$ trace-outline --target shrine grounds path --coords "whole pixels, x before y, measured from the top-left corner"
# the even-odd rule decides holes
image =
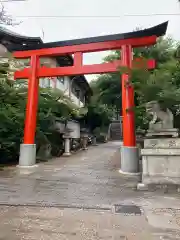
[[[19,240],[23,239],[34,240],[98,240],[102,239],[111,240],[136,239],[140,240],[159,239],[180,239],[180,193],[172,191],[166,192],[162,189],[148,192],[137,191],[136,187],[139,177],[126,177],[121,175],[118,171],[120,167],[120,142],[110,142],[95,147],[91,147],[86,151],[82,151],[75,154],[69,158],[57,158],[45,163],[41,163],[37,167],[29,169],[21,169],[14,167],[7,168],[0,171],[0,240]]]

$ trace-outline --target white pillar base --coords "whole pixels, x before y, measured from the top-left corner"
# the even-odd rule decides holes
[[[131,174],[135,174],[139,173],[139,149],[136,147],[130,147],[122,146],[121,149],[121,167],[120,171],[123,173],[133,175]]]
[[[31,167],[36,166],[36,144],[21,144],[20,147],[19,165],[18,167]]]
[[[28,169],[33,169],[37,167],[39,167],[36,163],[35,165],[29,166],[23,166],[17,165],[16,167],[18,168],[27,170]]]
[[[120,169],[119,172],[119,173],[123,175],[136,176],[140,176],[141,173],[140,172],[134,173],[129,172],[125,172]]]
[[[143,183],[138,183],[137,186],[137,190],[144,191],[148,191],[148,185]]]
[[[67,157],[71,156],[71,153],[69,152],[65,152],[64,151],[63,156]]]

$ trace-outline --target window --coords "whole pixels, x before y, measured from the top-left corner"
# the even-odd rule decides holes
[[[60,76],[57,77],[58,81],[60,81],[63,85],[64,83],[64,77]]]
[[[82,91],[80,94],[80,100],[83,104],[85,101],[85,97]]]
[[[39,82],[40,86],[40,87],[45,88],[49,88],[50,86],[50,80],[47,78],[41,78]]]
[[[49,88],[50,86],[50,79],[49,78],[45,78],[44,81],[44,86],[45,88]]]

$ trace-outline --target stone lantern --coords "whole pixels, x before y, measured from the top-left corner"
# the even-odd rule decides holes
[[[89,137],[88,130],[86,128],[82,128],[84,129],[81,129],[81,133],[82,141],[83,148],[81,149],[85,150],[89,149],[87,148],[88,142],[88,135]]]
[[[74,131],[68,128],[65,128],[64,134],[63,135],[65,147],[65,150],[63,156],[70,156],[71,154],[70,150],[70,146],[71,132]]]
[[[97,146],[98,144],[97,143],[97,139],[95,134],[92,138],[92,146]]]
[[[98,133],[97,129],[98,128],[94,129],[92,137],[92,144],[93,146],[97,146],[97,139]]]

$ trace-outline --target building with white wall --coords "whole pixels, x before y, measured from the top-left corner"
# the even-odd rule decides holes
[[[84,107],[89,100],[92,93],[91,89],[86,79],[83,75],[78,76],[67,76],[61,77],[45,78],[39,79],[39,83],[40,87],[45,88],[49,88],[58,89],[62,91],[65,95],[69,97],[72,102],[78,107]],[[18,65],[12,60],[8,57],[9,53],[13,52],[13,48],[17,46],[28,45],[32,45],[42,43],[42,40],[39,38],[22,36],[8,30],[4,28],[0,27],[0,52],[1,62],[8,62],[11,68],[15,68],[16,71],[20,68],[28,67],[30,64],[30,59],[21,60]],[[55,67],[58,66],[62,67],[65,66],[73,66],[73,57],[69,55],[64,56],[59,56],[55,58],[41,58],[40,61],[41,66]],[[80,124],[76,121],[71,120],[67,123],[67,127],[72,130],[71,135],[72,138],[80,138]],[[58,122],[59,126],[59,132],[64,131],[64,123]],[[14,76],[12,72],[11,78]]]
[[[71,99],[73,103],[77,105],[79,107],[84,107],[87,102],[89,98],[92,94],[92,92],[86,79],[83,75],[79,75],[81,76],[71,76],[49,77],[41,79],[40,80],[40,86],[43,87],[47,87],[60,89],[63,93]],[[62,66],[69,66],[73,65],[73,59],[70,55],[68,56],[61,56],[53,59],[47,58],[43,58],[41,61],[41,66],[53,67]]]
[[[70,76],[47,78],[39,79],[40,87],[48,88],[47,87],[60,89],[67,96],[71,99],[73,103],[79,107],[83,107],[87,102],[92,93],[91,89],[86,79],[83,75],[78,76]],[[8,52],[12,52],[14,47],[18,46],[27,45],[32,45],[42,43],[41,38],[29,37],[23,36],[15,33],[4,28],[0,27],[0,45],[1,43],[0,55],[7,55]],[[41,66],[55,67],[58,66],[73,66],[73,57],[69,55],[64,56],[60,56],[52,58],[44,58],[40,59]],[[23,60],[22,67],[29,66],[30,60]],[[1,62],[3,59],[1,56]]]

